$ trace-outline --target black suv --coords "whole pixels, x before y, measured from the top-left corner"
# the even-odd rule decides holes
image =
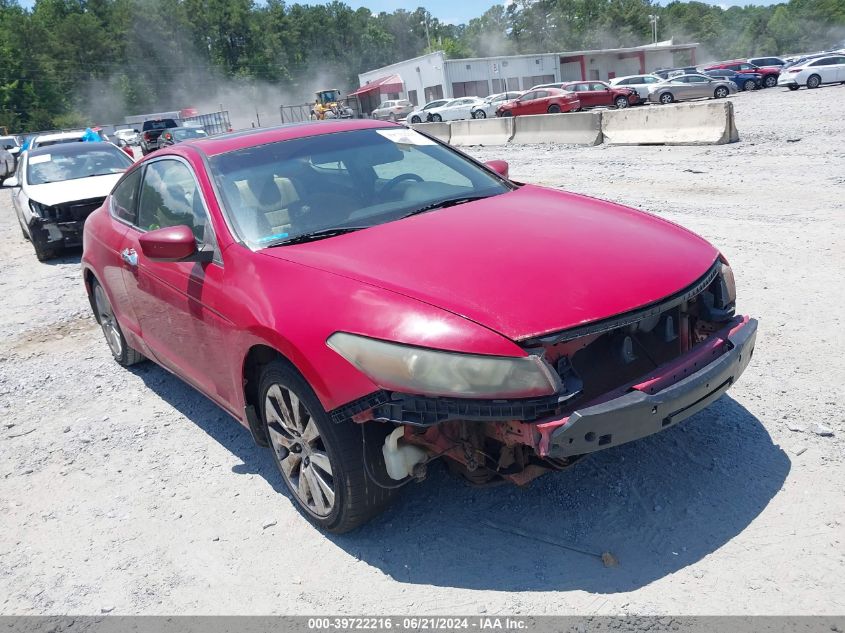
[[[159,147],[158,142],[159,137],[165,129],[178,127],[177,122],[173,119],[158,119],[154,120],[148,120],[143,123],[140,145],[142,153],[145,156]]]

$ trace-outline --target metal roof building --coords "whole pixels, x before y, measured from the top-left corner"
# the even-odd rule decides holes
[[[675,44],[671,41],[636,47],[478,58],[447,59],[442,50],[359,74],[360,88],[354,92],[361,100],[374,105],[370,108],[363,108],[365,112],[374,109],[382,99],[406,98],[416,105],[440,98],[456,98],[466,96],[482,96],[512,90],[526,90],[537,84],[571,80],[607,80],[617,76],[646,73],[661,68],[696,63],[697,43]],[[684,57],[676,62],[676,55]]]

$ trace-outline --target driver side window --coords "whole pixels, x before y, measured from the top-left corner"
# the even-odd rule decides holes
[[[140,191],[137,226],[145,231],[174,226],[185,225],[191,229],[200,245],[215,246],[215,240],[208,216],[192,172],[185,164],[179,161],[166,159],[151,162],[146,169]]]

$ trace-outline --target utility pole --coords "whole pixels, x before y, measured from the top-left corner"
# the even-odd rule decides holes
[[[658,34],[657,30],[657,26],[660,16],[652,13],[649,17],[650,22],[652,26],[653,38],[653,43],[657,43]]]
[[[426,36],[428,48],[429,52],[431,52],[431,40],[429,31],[428,18],[428,12],[424,10],[423,22],[421,23],[424,25]]]

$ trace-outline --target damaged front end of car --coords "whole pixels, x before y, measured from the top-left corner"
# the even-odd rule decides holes
[[[33,200],[28,201],[31,213],[28,219],[28,230],[36,251],[53,251],[66,247],[81,246],[84,222],[91,213],[103,204],[104,197],[94,198],[51,205],[44,204]]]
[[[335,422],[386,423],[404,429],[398,441],[394,432],[383,449],[385,459],[404,464],[389,475],[395,480],[424,477],[425,464],[434,457],[445,456],[451,468],[478,485],[505,479],[521,485],[547,472],[565,468],[584,455],[651,435],[674,425],[709,405],[725,392],[744,371],[754,351],[757,321],[746,316],[736,316],[733,271],[722,257],[700,279],[678,293],[650,305],[572,329],[519,341],[526,354],[517,365],[480,364],[472,357],[449,359],[454,375],[424,354],[416,354],[410,362],[381,352],[376,368],[362,363],[353,345],[330,340],[328,344],[369,375],[410,375],[436,369],[441,385],[428,390],[439,395],[418,395],[400,378],[391,384],[380,381],[381,390],[330,412]],[[481,373],[499,372],[501,392],[482,380]],[[473,361],[473,367],[459,367]]]

